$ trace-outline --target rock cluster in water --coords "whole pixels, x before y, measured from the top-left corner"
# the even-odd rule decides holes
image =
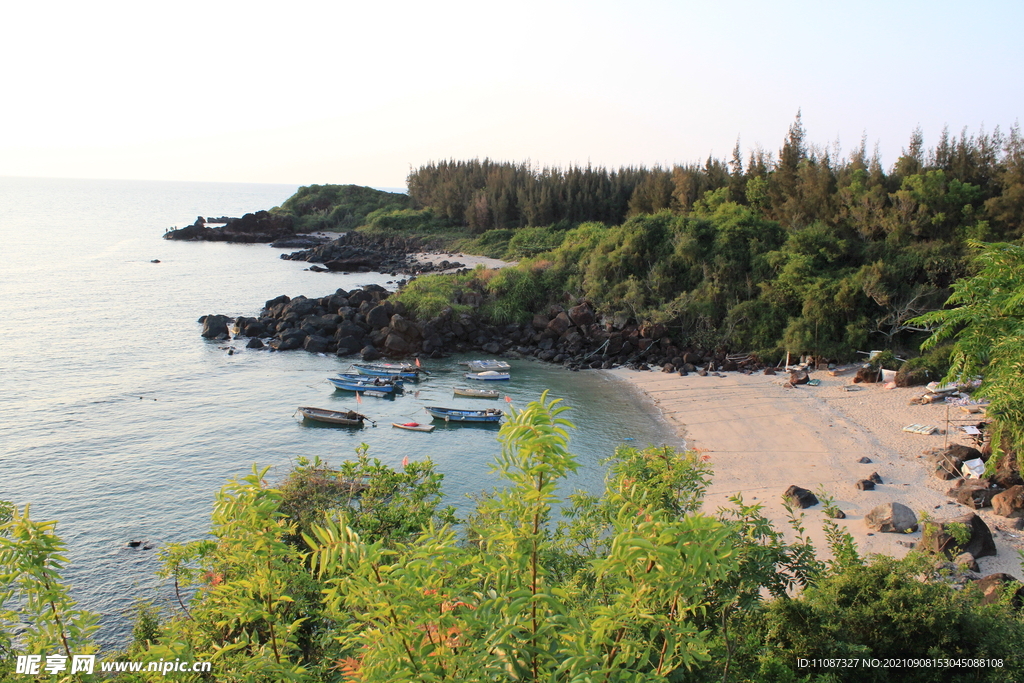
[[[336,239],[296,252],[281,255],[281,259],[306,261],[317,265],[309,267],[312,271],[355,272],[380,272],[393,274],[404,273],[414,274],[445,271],[462,268],[464,264],[445,261],[436,264],[418,262],[411,254],[436,247],[436,245],[417,237],[390,237],[368,236],[361,233],[351,232],[342,235]]]
[[[204,338],[224,340],[233,337],[249,337],[249,348],[269,347],[280,351],[296,349],[347,356],[358,354],[365,361],[383,357],[400,358],[416,355],[438,358],[453,352],[481,351],[489,355],[531,356],[546,361],[565,365],[571,369],[606,368],[624,365],[645,369],[655,365],[666,372],[688,373],[709,365],[722,370],[745,370],[753,366],[753,360],[731,360],[723,355],[705,357],[691,350],[676,347],[662,324],[624,325],[616,330],[612,323],[600,323],[590,305],[584,302],[567,308],[557,305],[535,315],[529,324],[490,325],[471,313],[459,313],[448,307],[431,320],[414,320],[402,303],[389,301],[389,292],[376,284],[349,291],[338,289],[334,294],[320,298],[280,296],[267,302],[258,317],[202,316]],[[460,294],[457,303],[478,308],[483,302],[483,294],[470,291]]]
[[[192,241],[220,241],[244,243],[264,243],[295,236],[292,216],[285,214],[276,214],[265,211],[246,214],[240,218],[224,217],[207,221],[203,216],[198,217],[193,225],[178,229],[168,230],[164,235],[164,239]],[[221,227],[207,228],[206,223],[227,223]]]

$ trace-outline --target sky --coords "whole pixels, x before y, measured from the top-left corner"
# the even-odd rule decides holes
[[[161,3],[56,0],[50,3],[6,3],[4,11],[5,35],[0,44],[0,176],[213,181],[302,184],[349,183],[402,188],[410,170],[430,161],[489,157],[552,166],[668,165],[729,157],[738,139],[745,156],[756,147],[776,153],[799,110],[810,142],[840,148],[845,156],[865,138],[889,168],[919,125],[930,147],[947,125],[951,132],[1008,129],[1024,112],[1024,4],[1018,0],[964,3],[903,1],[803,2],[653,0],[566,2],[350,2],[185,1]]]

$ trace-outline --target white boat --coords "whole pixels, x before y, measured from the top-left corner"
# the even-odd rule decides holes
[[[497,390],[468,388],[464,387],[455,387],[453,390],[454,395],[467,397],[493,399],[498,399],[501,393]]]
[[[392,423],[392,427],[406,430],[426,432],[431,432],[435,429],[435,425],[424,425],[413,422],[401,424],[399,423]]]
[[[493,370],[489,370],[481,372],[465,374],[465,378],[470,379],[484,381],[499,381],[510,380],[510,374],[507,372],[501,372]]]
[[[510,369],[510,365],[506,362],[500,360],[493,359],[489,360],[473,360],[465,363],[472,372],[479,372],[495,370],[503,371],[507,371]]]

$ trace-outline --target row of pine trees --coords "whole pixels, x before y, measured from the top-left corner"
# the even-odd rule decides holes
[[[915,130],[898,160],[886,171],[877,152],[868,153],[866,141],[846,157],[837,150],[809,144],[799,113],[777,154],[755,148],[744,162],[739,141],[728,161],[711,157],[704,162],[664,168],[626,167],[613,170],[602,167],[537,168],[529,162],[501,162],[484,159],[432,162],[409,174],[408,193],[417,206],[431,208],[437,215],[478,233],[493,229],[554,225],[567,227],[588,221],[617,225],[631,216],[665,210],[686,214],[712,193],[721,199],[751,207],[763,217],[795,229],[820,221],[833,228],[849,230],[865,239],[879,239],[894,233],[920,239],[951,239],[958,231],[993,239],[1011,239],[1021,236],[1024,219],[1024,141],[1016,124],[1007,134],[999,131],[954,135],[944,129],[934,147],[926,149],[922,130]]]

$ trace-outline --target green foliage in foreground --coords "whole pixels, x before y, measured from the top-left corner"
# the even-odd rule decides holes
[[[1010,681],[1024,676],[1024,664],[1016,656],[1024,642],[1021,616],[1006,604],[980,606],[978,593],[920,579],[931,564],[925,558],[861,560],[847,535],[830,519],[825,525],[833,559],[821,561],[795,514],[790,542],[753,507],[738,499],[714,516],[700,510],[711,476],[704,456],[664,448],[620,448],[610,460],[604,494],[562,493],[565,477],[576,469],[561,405],[543,396],[512,416],[499,433],[501,450],[494,467],[500,486],[480,498],[470,519],[455,527],[449,510],[438,509],[440,477],[429,462],[407,464],[395,471],[368,457],[363,446],[355,459],[334,470],[319,461],[303,461],[278,488],[267,484],[265,468],[227,484],[216,496],[210,539],[164,548],[165,575],[173,580],[180,602],[161,622],[145,603],[139,608],[132,645],[117,659],[212,661],[212,675],[178,674],[176,681],[705,681],[888,680],[895,674],[913,681]],[[0,528],[0,599],[11,599],[10,586],[19,586],[28,601],[20,620],[31,624],[27,644],[48,653],[65,637],[74,652],[88,651],[89,617],[74,613],[57,574],[59,542],[47,525],[36,525],[9,507],[10,520]],[[798,666],[798,659],[854,657],[983,657],[1003,660],[1004,666],[875,671]],[[158,673],[121,674],[117,680],[136,682],[166,680]],[[32,597],[51,597],[61,614],[60,627],[49,603]]]
[[[983,381],[975,396],[988,398],[991,403],[986,413],[994,419],[993,448],[998,457],[1006,450],[1024,451],[1024,324],[1024,245],[1004,243],[988,244],[972,241],[970,245],[975,252],[976,271],[971,277],[958,281],[946,303],[947,309],[930,313],[915,319],[916,324],[934,327],[933,335],[921,346],[926,350],[940,347],[944,343],[953,341],[947,381],[963,383],[982,375]]]

